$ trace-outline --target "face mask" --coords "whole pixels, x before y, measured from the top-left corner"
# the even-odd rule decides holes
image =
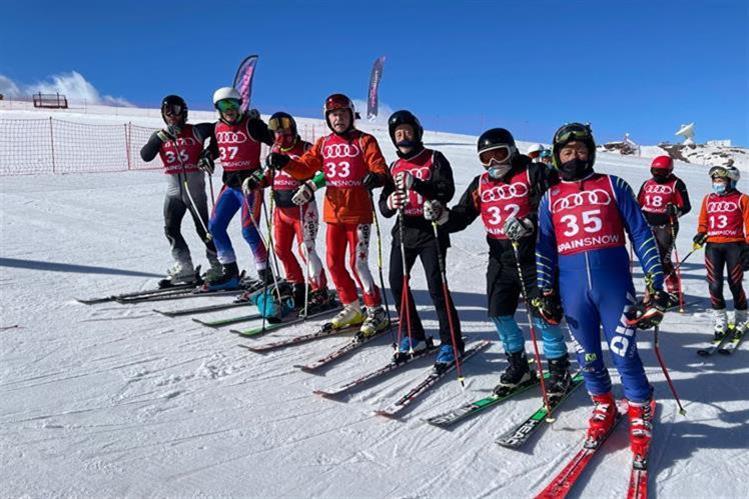
[[[726,184],[722,182],[717,182],[719,183],[714,183],[712,184],[713,190],[716,194],[721,194],[725,193],[726,189]]]
[[[584,177],[591,169],[588,161],[576,158],[572,160],[561,164],[559,168],[561,179],[570,181],[578,180]]]
[[[513,165],[507,164],[501,164],[499,165],[494,165],[486,168],[487,171],[490,178],[497,180],[501,179],[509,172]]]
[[[408,140],[403,140],[394,144],[398,147],[410,148],[414,148],[418,146],[420,144],[416,141]]]

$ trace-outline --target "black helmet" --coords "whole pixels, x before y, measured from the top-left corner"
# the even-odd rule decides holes
[[[175,95],[169,95],[164,97],[161,104],[161,111],[162,119],[166,122],[165,110],[170,112],[168,114],[180,116],[182,124],[186,123],[188,115],[188,108],[186,103],[182,97]]]
[[[568,143],[574,141],[582,142],[587,146],[589,153],[589,157],[588,162],[591,169],[594,164],[595,160],[596,147],[591,128],[589,124],[573,123],[568,123],[559,128],[554,135],[552,146],[553,165],[559,170],[561,163],[559,156],[559,151]]]
[[[415,142],[422,143],[423,129],[417,117],[407,110],[400,110],[395,112],[389,117],[388,122],[389,134],[392,142],[395,144],[394,134],[397,127],[401,125],[409,125],[413,128],[415,136]]]
[[[297,136],[297,126],[295,121],[293,117],[289,114],[285,112],[275,112],[270,118],[268,122],[268,128],[273,131],[284,130],[290,130],[293,136]]]

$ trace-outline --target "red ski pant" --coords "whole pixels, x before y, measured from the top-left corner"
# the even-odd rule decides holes
[[[380,291],[376,285],[368,266],[369,242],[371,230],[371,224],[350,224],[328,223],[326,235],[327,257],[327,265],[341,302],[347,304],[357,301],[357,286],[361,289],[364,304],[369,307],[379,306],[381,302]],[[346,256],[347,252],[351,275],[346,268]]]
[[[309,265],[309,284],[313,290],[327,289],[327,281],[322,263],[315,249],[315,242],[319,226],[319,219],[316,203],[311,202],[298,207],[275,207],[273,216],[274,244],[275,251],[284,268],[286,280],[291,283],[304,283],[304,275],[298,260],[293,251],[294,240],[296,239],[298,253],[303,263]]]

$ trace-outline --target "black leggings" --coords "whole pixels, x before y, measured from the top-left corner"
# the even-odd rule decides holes
[[[420,258],[426,275],[428,289],[438,317],[440,339],[443,344],[452,344],[449,326],[448,309],[451,314],[458,348],[462,348],[462,339],[459,319],[452,298],[448,293],[449,304],[446,304],[443,291],[436,243],[419,248],[405,248],[405,257],[407,270],[409,274],[415,263],[417,257]],[[403,268],[400,245],[393,243],[390,258],[389,281],[396,307],[399,312],[403,289]],[[411,335],[416,340],[424,339],[425,333],[420,319],[417,313],[412,293],[409,287],[408,299],[411,327]],[[446,254],[446,248],[441,248],[443,262]]]
[[[724,267],[727,267],[728,285],[733,297],[735,310],[747,310],[747,301],[743,286],[743,272],[741,258],[744,243],[740,242],[731,243],[707,243],[705,253],[705,261],[711,301],[713,309],[720,310],[725,309],[726,305],[723,293]]]

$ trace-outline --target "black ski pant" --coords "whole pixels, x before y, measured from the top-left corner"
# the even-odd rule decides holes
[[[720,310],[727,308],[723,294],[724,267],[727,271],[728,285],[733,297],[735,310],[747,310],[747,301],[743,286],[743,271],[741,258],[745,243],[741,242],[733,242],[729,243],[707,243],[705,251],[705,261],[709,286],[710,297],[713,309]]]
[[[437,244],[433,243],[417,248],[405,248],[405,256],[407,273],[410,274],[417,258],[421,260],[426,277],[429,293],[437,314],[439,323],[439,333],[442,344],[452,344],[449,322],[448,313],[452,316],[452,321],[458,349],[462,351],[463,345],[459,318],[451,296],[448,290],[448,302],[446,303],[441,277]],[[403,291],[403,266],[401,254],[401,248],[399,244],[393,244],[390,257],[389,283],[399,315],[404,322],[402,331],[406,331],[406,315],[401,313],[401,302]],[[409,287],[407,297],[411,326],[411,337],[415,340],[420,340],[426,338],[423,326],[417,312],[413,296]],[[440,247],[441,256],[444,262],[447,248]]]
[[[679,225],[676,221],[673,226],[669,224],[656,226],[651,227],[658,249],[663,270],[666,280],[665,284],[669,292],[677,292],[679,288],[678,276],[672,260],[672,254],[675,242],[674,237],[678,235]]]
[[[171,246],[172,258],[176,261],[185,262],[190,260],[190,252],[187,244],[181,233],[181,224],[186,212],[189,211],[193,219],[197,234],[206,246],[206,254],[209,259],[216,258],[216,250],[213,240],[209,238],[204,228],[208,226],[208,212],[203,171],[193,173],[168,175],[168,185],[163,207],[165,235]],[[187,193],[184,179],[187,178],[187,187],[195,205],[194,209]]]

